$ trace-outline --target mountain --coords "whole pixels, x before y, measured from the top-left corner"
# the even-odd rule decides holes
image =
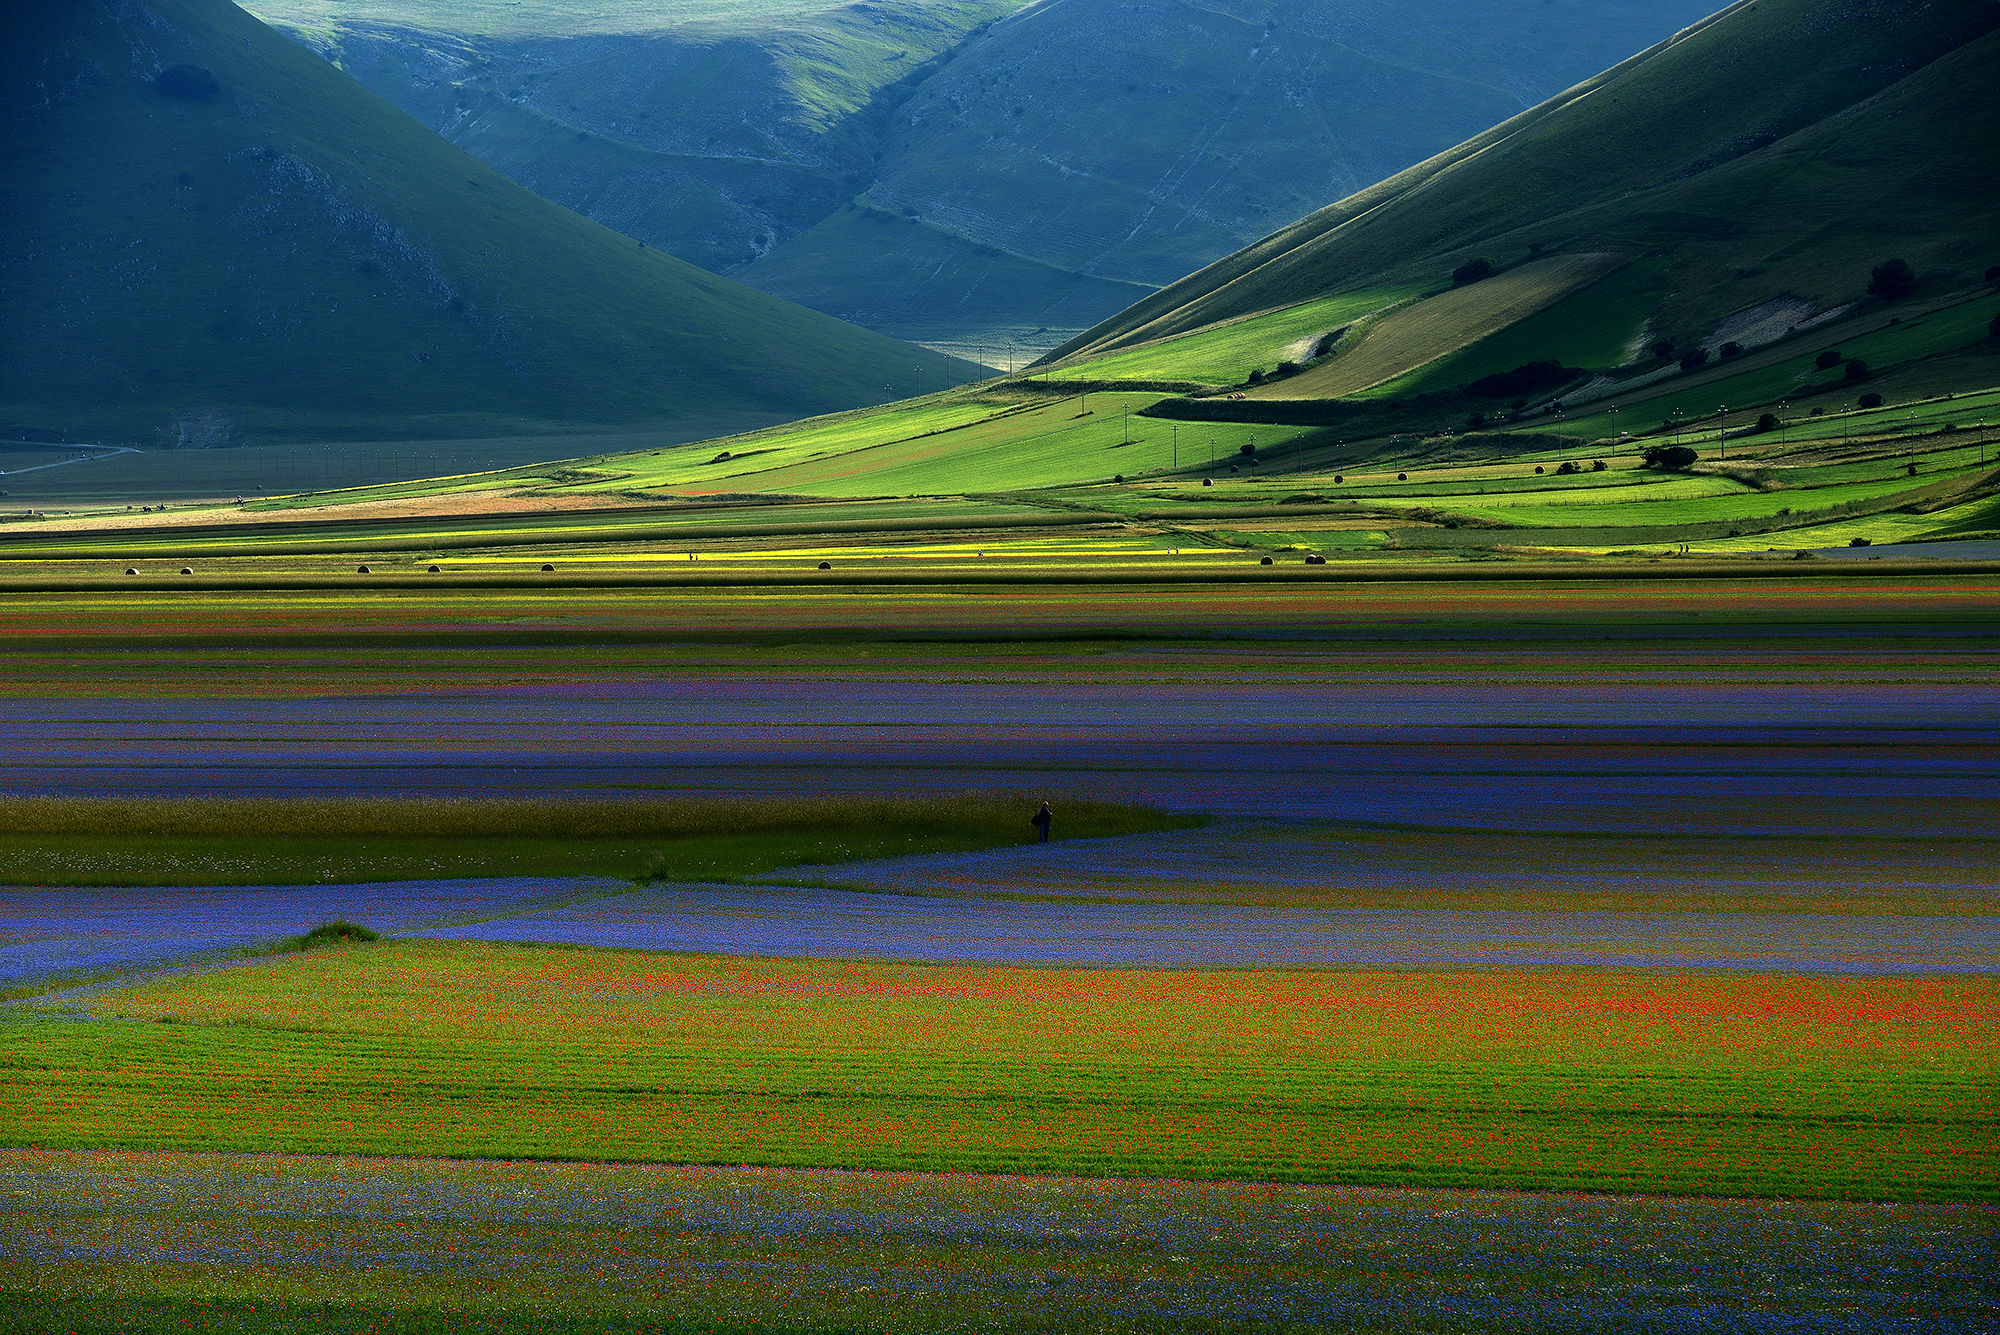
[[[1617,343],[1638,336],[1686,347],[1715,341],[1718,330],[1756,325],[1759,310],[1787,310],[1774,335],[1863,301],[1873,266],[1894,256],[1912,264],[1924,291],[1973,283],[2000,258],[2000,119],[1993,90],[2000,84],[2000,6],[1985,0],[1742,0],[1721,13],[1450,150],[1321,210],[1139,302],[1058,349],[1057,359],[1095,356],[1334,294],[1450,283],[1453,270],[1478,260],[1524,276],[1560,261],[1593,284],[1542,282],[1543,304],[1494,302],[1487,324],[1453,330],[1459,345],[1509,326],[1560,298],[1570,331],[1592,324],[1615,303],[1637,319],[1618,324]]]
[[[8,9],[0,20],[0,340],[0,423],[92,439],[258,440],[512,434],[600,426],[642,426],[684,439],[907,394],[915,349],[719,278],[552,204],[486,167],[225,0],[52,0]]]
[[[713,0],[540,0],[505,6],[458,0],[253,0],[258,12],[500,170],[563,203],[681,257],[869,327],[962,350],[1011,346],[1037,352],[1319,205],[1409,166],[1704,16],[1717,0],[939,0],[768,0],[725,6]]]

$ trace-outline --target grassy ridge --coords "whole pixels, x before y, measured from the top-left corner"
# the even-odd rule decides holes
[[[1142,302],[1059,351],[1106,351],[1308,297],[1408,278],[1436,280],[1474,254],[1509,263],[1534,247],[1666,254],[1672,276],[1654,331],[1686,342],[1732,312],[1786,293],[1829,305],[1859,297],[1871,265],[1894,253],[1939,276],[1992,264],[1974,238],[1992,236],[1995,203],[1989,189],[1996,110],[1986,92],[1997,51],[1991,33],[2000,16],[1978,0],[1886,12],[1879,22],[1857,22],[1829,0],[1757,0],[1739,5],[1444,154],[1322,210]]]
[[[0,798],[0,884],[85,886],[311,884],[470,876],[587,875],[679,880],[721,880],[788,865],[830,863],[913,852],[960,851],[1027,840],[1034,833],[1025,822],[1037,799],[1022,795],[986,795],[927,801],[842,798],[722,801],[554,801],[438,799],[175,799]],[[1091,837],[1177,827],[1187,821],[1107,803],[1065,799],[1064,837]]]
[[[1988,1099],[1995,989],[1990,982],[1577,971],[1117,971],[770,961],[412,941],[334,949],[108,993],[89,1002],[100,1026],[18,1020],[0,1026],[0,1139],[19,1145],[551,1157],[1712,1193],[1992,1199],[2000,1189]]]

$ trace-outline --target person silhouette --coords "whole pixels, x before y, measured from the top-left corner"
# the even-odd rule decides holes
[[[1043,801],[1036,812],[1031,818],[1031,823],[1039,830],[1041,842],[1047,842],[1051,839],[1052,813],[1050,805],[1047,801]]]

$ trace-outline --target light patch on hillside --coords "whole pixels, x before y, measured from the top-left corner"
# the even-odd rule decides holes
[[[1414,371],[1518,321],[1625,263],[1623,255],[1591,253],[1540,259],[1485,280],[1454,289],[1392,312],[1366,328],[1347,350],[1301,374],[1251,392],[1253,397],[1269,399],[1334,398],[1357,393]]]

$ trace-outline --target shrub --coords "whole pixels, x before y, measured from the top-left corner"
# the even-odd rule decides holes
[[[1864,409],[1870,409],[1882,407],[1885,399],[1880,393],[1871,392],[1859,396],[1858,405]]]
[[[1872,545],[1872,541],[1865,537],[1857,537],[1850,540],[1848,544],[1852,548],[1868,547]]]
[[[163,95],[199,101],[209,100],[219,93],[219,85],[211,72],[203,67],[183,64],[167,67],[153,81],[154,88]]]
[[[1678,362],[1683,371],[1692,371],[1705,365],[1710,360],[1710,354],[1705,348],[1695,348],[1684,354]]]
[[[289,939],[283,944],[297,950],[309,950],[317,947],[337,944],[376,941],[380,939],[377,933],[363,926],[342,920],[336,920],[316,927],[299,937]]]
[[[1739,356],[1744,350],[1740,342],[1731,341],[1723,343],[1718,351],[1723,358],[1733,358]]]
[[[1465,423],[1467,428],[1476,430],[1484,426],[1487,420],[1484,414],[1476,412],[1468,416]]]
[[[1301,367],[1294,361],[1286,360],[1278,363],[1274,370],[1274,375],[1289,376],[1297,373]]]
[[[1452,270],[1452,280],[1455,285],[1463,285],[1481,280],[1492,275],[1496,271],[1490,261],[1482,257],[1470,260]]]
[[[1916,287],[1916,278],[1913,270],[1906,260],[1895,258],[1873,267],[1867,290],[1869,294],[1887,300],[1894,300],[1908,295]]]
[[[1846,362],[1845,377],[1850,382],[1862,380],[1869,374],[1868,364],[1863,359],[1855,358]]]
[[[1780,424],[1777,415],[1767,412],[1760,415],[1756,424],[1756,430],[1760,432],[1768,432],[1778,429]]]
[[[1676,351],[1676,345],[1673,339],[1662,339],[1654,342],[1649,349],[1653,356],[1663,360],[1673,357]]]
[[[1819,353],[1815,360],[1816,369],[1829,370],[1841,363],[1843,359],[1842,355],[1838,350],[1828,349]]]
[[[1591,471],[1596,472],[1606,471],[1608,467],[1607,462],[1601,459],[1593,460]]]
[[[1239,454],[1243,456],[1254,456],[1256,448],[1253,443],[1246,442],[1239,447]]]
[[[1251,385],[1257,385],[1262,383],[1266,377],[1261,369],[1252,369],[1248,374],[1244,383]]]
[[[1984,279],[1989,283],[2000,283],[2000,265],[1990,266],[1985,272]]]
[[[1559,465],[1556,471],[1559,476],[1575,475],[1583,471],[1578,464],[1572,461],[1566,461]]]
[[[1687,468],[1698,460],[1698,452],[1690,447],[1678,445],[1658,445],[1648,447],[1642,454],[1642,467],[1670,470],[1679,470]]]

